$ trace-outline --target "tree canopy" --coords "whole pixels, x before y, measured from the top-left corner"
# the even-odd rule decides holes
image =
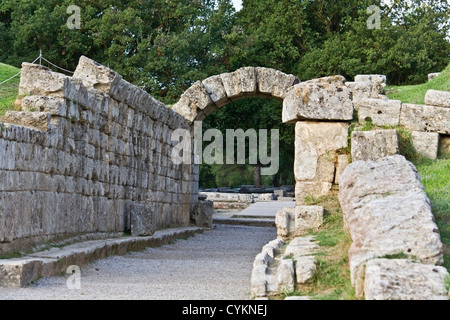
[[[414,84],[426,81],[427,73],[443,70],[449,62],[450,42],[450,3],[445,0],[410,0],[406,1],[356,0],[244,0],[242,11],[236,12],[229,0],[0,0],[0,61],[18,67],[24,61],[31,62],[42,51],[45,57],[60,66],[72,70],[76,67],[79,57],[85,55],[114,69],[131,82],[141,87],[160,100],[170,105],[178,101],[181,94],[193,83],[213,75],[247,66],[273,67],[287,73],[295,74],[302,81],[318,77],[339,74],[350,80],[356,75],[362,73],[386,74],[389,84]],[[205,120],[205,127],[231,128],[236,123],[241,128],[280,128],[283,168],[279,176],[271,178],[273,183],[291,183],[293,128],[281,125],[281,107],[275,102],[268,100],[241,100],[232,108],[223,108]],[[79,6],[81,14],[81,29],[69,29],[66,24],[70,14],[66,9],[72,5]],[[367,10],[372,4],[379,8],[379,27],[369,28],[367,22],[373,13]],[[209,168],[214,177],[231,175],[215,173]],[[243,167],[241,176],[251,171]]]

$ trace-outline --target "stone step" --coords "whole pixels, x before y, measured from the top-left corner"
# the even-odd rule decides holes
[[[104,258],[113,255],[123,255],[130,251],[135,251],[144,250],[148,247],[159,247],[181,238],[185,238],[193,236],[197,233],[203,232],[204,228],[192,227],[169,229],[155,232],[154,236],[146,237],[129,237],[89,241],[67,246],[63,248],[53,248],[49,250],[32,254],[19,258],[0,260],[0,287],[15,288],[25,287],[40,278],[54,276],[66,272],[69,266],[82,266],[92,261]]]

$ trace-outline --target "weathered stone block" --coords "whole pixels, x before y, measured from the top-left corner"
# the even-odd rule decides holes
[[[395,126],[399,125],[402,102],[397,100],[391,100],[375,99],[366,98],[359,100],[356,104],[358,110],[358,114],[359,122],[362,123],[370,119],[375,125],[380,126]]]
[[[296,204],[299,206],[304,205],[304,199],[308,196],[312,196],[316,197],[328,195],[332,188],[332,182],[318,182],[298,181],[295,186],[295,192]]]
[[[291,87],[300,81],[293,75],[284,73],[275,69],[258,67],[256,68],[258,87],[258,91],[264,94],[273,96],[273,97],[281,100],[284,99],[287,93]]]
[[[278,292],[293,292],[295,289],[295,273],[294,264],[293,260],[289,259],[284,259],[280,261],[280,264],[277,270],[278,290]]]
[[[433,106],[409,104],[403,103],[400,118],[400,125],[404,126],[409,129],[415,131],[437,132],[441,134],[450,135],[450,108],[446,108]]]
[[[121,76],[111,69],[104,66],[100,64],[95,61],[84,56],[81,56],[78,64],[73,76],[73,79],[77,79],[82,81],[83,85],[87,87],[91,87],[109,94],[114,86],[122,80]]]
[[[439,134],[437,133],[424,132],[414,131],[412,134],[412,139],[413,145],[416,151],[420,154],[428,158],[432,159],[436,159],[438,154],[439,142]]]
[[[10,123],[39,130],[43,131],[47,131],[49,126],[50,118],[49,113],[43,112],[34,112],[12,111],[8,111],[3,118],[3,122]]]
[[[447,290],[445,286],[445,280],[448,275],[447,270],[443,267],[416,263],[410,260],[388,259],[376,259],[368,262],[366,266],[365,272],[364,291],[366,300],[448,300]]]
[[[65,81],[68,77],[62,74],[54,72],[43,66],[27,63],[22,63],[21,76],[19,87],[19,96],[34,95],[58,97],[64,97],[64,87]]]
[[[335,179],[334,183],[339,185],[339,181],[340,177],[349,164],[349,155],[345,154],[342,154],[338,155],[336,170]]]
[[[276,215],[275,222],[277,229],[277,234],[284,239],[294,238],[306,234],[310,229],[317,230],[323,223],[323,217],[324,211],[323,207],[315,206],[297,206],[294,208],[285,208],[278,211]]]
[[[152,206],[147,204],[132,204],[130,209],[130,213],[131,231],[132,236],[150,236],[154,234],[157,228],[158,219],[157,212],[154,211]]]
[[[214,205],[213,201],[205,200],[206,201],[201,201],[197,202],[194,206],[192,215],[192,219],[195,223],[196,226],[201,227],[212,228],[214,209]]]
[[[402,156],[398,155],[383,158],[376,161],[357,161],[348,166],[342,175],[340,181],[339,199],[344,215],[344,225],[349,231],[353,241],[349,253],[350,267],[352,283],[358,296],[363,294],[364,265],[366,261],[387,255],[402,254],[413,257],[425,264],[443,264],[442,246],[438,229],[434,221],[429,201],[424,191],[415,167]]]
[[[67,117],[67,107],[66,100],[62,98],[58,98],[42,96],[25,96],[21,101],[22,111],[31,112],[37,112],[35,111],[46,112],[50,114],[63,117]]]
[[[217,76],[213,76],[206,79],[202,82],[212,101],[219,107],[221,107],[225,105],[229,102],[229,100],[220,75],[215,75]]]
[[[282,117],[283,123],[292,122],[303,120],[323,120],[327,121],[334,120],[352,120],[353,113],[352,90],[344,84],[344,78],[340,76],[335,76],[303,82],[292,87],[286,95],[283,104],[283,112]]]
[[[450,108],[450,92],[448,91],[428,90],[425,97],[425,104],[428,105],[442,107]]]
[[[332,183],[334,179],[336,160],[336,152],[340,149],[346,148],[348,144],[348,124],[344,123],[316,122],[297,122],[295,129],[295,154],[294,173],[297,181],[312,181]]]
[[[229,73],[225,73],[220,75],[222,82],[226,92],[229,99],[233,99],[235,100],[240,98],[244,96],[241,80],[240,82],[239,71],[234,71],[236,72]]]
[[[399,144],[396,130],[377,130],[373,131],[354,131],[352,134],[352,145],[351,149],[353,161],[362,160],[364,161],[375,160],[388,156],[394,155],[399,153]]]

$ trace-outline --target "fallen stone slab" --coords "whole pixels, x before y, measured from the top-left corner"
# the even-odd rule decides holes
[[[432,73],[428,74],[428,80],[429,82],[433,80],[433,79],[441,74],[441,72],[436,72],[438,73]]]
[[[300,236],[306,234],[310,230],[317,230],[323,223],[324,208],[319,206],[297,206],[294,208],[284,208],[278,211],[276,215],[275,221],[277,228],[277,234],[284,239],[288,239]]]
[[[180,238],[187,238],[199,233],[203,232],[204,228],[192,227],[171,229],[157,231],[152,237],[126,237],[119,239],[109,239],[89,241],[67,246],[62,248],[55,248],[45,251],[31,254],[22,258],[0,260],[0,287],[16,288],[25,287],[40,278],[53,276],[61,273],[65,273],[68,267],[72,265],[81,266],[98,259],[113,255],[123,255],[130,251],[138,251],[143,250],[147,247],[158,247],[167,244]]]
[[[366,300],[448,300],[448,291],[445,285],[445,280],[448,275],[447,270],[443,267],[415,263],[411,260],[393,259],[375,259],[368,262],[366,266],[364,288]]]
[[[351,139],[352,142],[351,147],[352,160],[356,161],[360,160],[365,161],[371,161],[394,155],[399,154],[399,144],[397,132],[396,130],[375,130],[373,131],[353,131]]]
[[[353,242],[349,250],[349,260],[352,284],[355,288],[357,296],[363,296],[364,278],[364,266],[367,261],[389,255],[401,254],[416,259],[424,264],[439,265],[443,263],[443,247],[430,205],[419,176],[415,167],[402,156],[397,155],[383,158],[376,161],[357,161],[348,166],[341,177],[340,182],[339,200],[344,214],[344,227],[349,230]]]
[[[425,97],[425,104],[428,105],[441,107],[450,108],[450,92],[446,91],[430,90],[428,90]]]

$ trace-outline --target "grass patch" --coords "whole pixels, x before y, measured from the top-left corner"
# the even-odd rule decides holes
[[[426,93],[429,89],[444,91],[450,91],[450,63],[445,70],[439,76],[435,78],[431,81],[423,84],[418,85],[404,86],[387,86],[386,89],[387,96],[391,99],[396,100],[400,100],[404,103],[421,104],[425,104],[424,100]]]
[[[431,202],[432,210],[433,213],[440,232],[441,239],[444,245],[444,265],[450,272],[450,159],[440,159],[433,161],[423,161],[417,164],[416,165],[418,171],[425,189],[425,191]]]
[[[310,284],[300,285],[295,292],[290,293],[289,295],[300,296],[309,296],[315,300],[355,300],[355,293],[350,281],[350,274],[348,256],[348,250],[351,244],[351,240],[350,236],[344,229],[343,215],[336,192],[335,194],[319,197],[307,197],[304,204],[311,205],[317,205],[325,207],[324,223],[318,232],[312,233],[316,238],[321,248],[316,255],[317,265],[317,270]]]
[[[1,85],[0,86],[0,116],[2,116],[9,110],[15,110],[14,103],[18,95],[18,90],[20,79],[20,75]],[[0,83],[21,71],[20,69],[4,64],[0,63]]]

